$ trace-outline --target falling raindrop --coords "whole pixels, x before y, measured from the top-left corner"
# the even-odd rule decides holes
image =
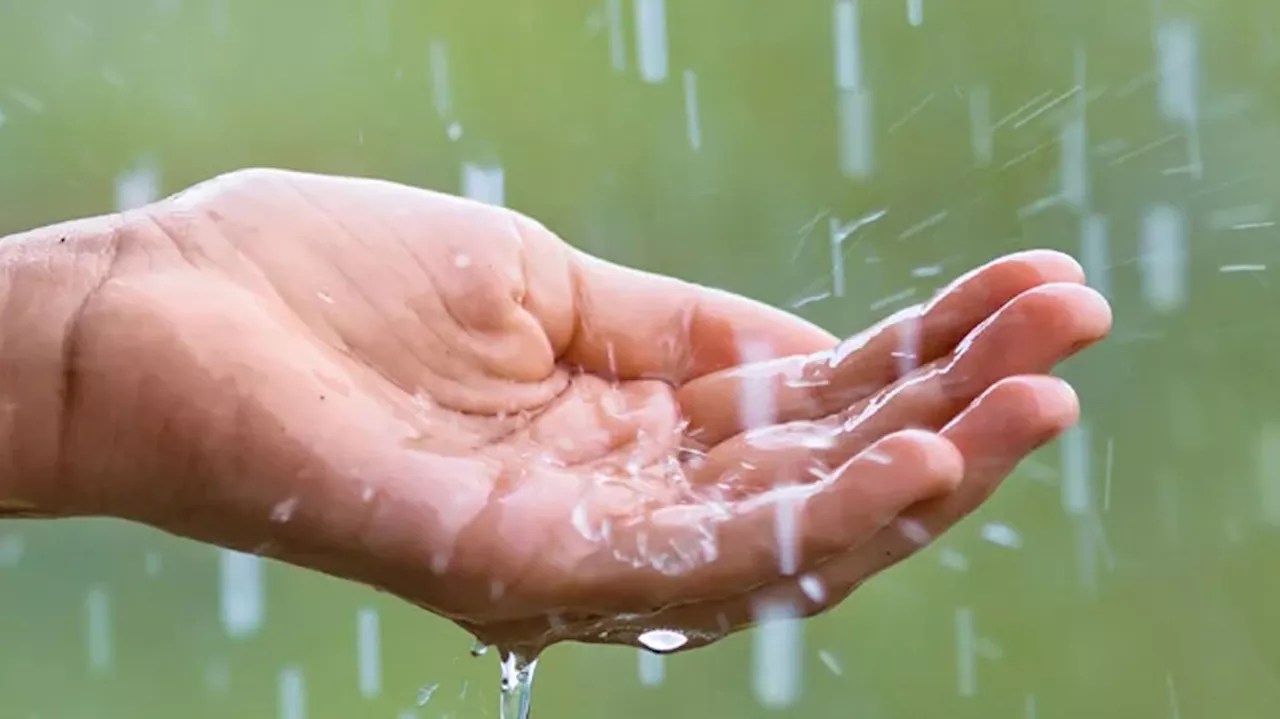
[[[1264,521],[1274,526],[1280,526],[1280,425],[1271,424],[1261,428],[1256,447],[1257,477],[1259,496],[1259,509]]]
[[[1091,507],[1092,497],[1089,473],[1089,435],[1087,425],[1080,423],[1064,433],[1060,442],[1061,462],[1061,494],[1063,507],[1067,514],[1077,516],[1087,513]]]
[[[687,132],[690,148],[697,152],[701,147],[702,141],[697,92],[697,79],[694,71],[686,69],[683,74],[684,97],[685,103]]]
[[[472,657],[480,657],[485,655],[489,651],[489,646],[477,638],[470,649],[470,653]]]
[[[381,651],[379,614],[375,608],[365,607],[357,611],[357,653],[358,685],[361,695],[366,698],[376,697],[381,691],[382,670],[381,665]]]
[[[668,74],[668,54],[665,0],[634,0],[637,64],[641,79],[649,83],[659,83],[665,80]]]
[[[134,168],[123,173],[115,179],[115,203],[117,211],[122,211],[139,208],[151,203],[160,197],[159,182],[159,171],[151,160],[141,160]]]
[[[1147,303],[1155,310],[1166,313],[1179,309],[1186,303],[1187,243],[1187,222],[1183,212],[1170,204],[1157,204],[1147,210],[1142,219],[1140,245],[1141,288]]]
[[[918,27],[922,25],[924,20],[924,11],[923,0],[906,0],[906,10],[908,23],[913,27]]]
[[[25,542],[23,536],[16,532],[9,532],[4,534],[0,534],[0,567],[13,567],[17,566],[23,555]]]
[[[753,689],[756,697],[762,706],[772,709],[784,708],[793,704],[799,696],[801,680],[802,625],[795,607],[787,603],[765,602],[758,607],[756,618],[758,623],[754,631],[753,652]]]
[[[958,690],[961,696],[973,696],[977,692],[975,638],[973,614],[972,609],[965,607],[957,607],[955,611],[956,641],[957,672]]]
[[[471,199],[497,206],[504,206],[504,168],[498,165],[485,165],[473,163],[464,163],[462,170],[462,194]]]
[[[88,647],[88,661],[91,672],[98,674],[105,672],[111,665],[112,652],[109,597],[102,587],[95,587],[87,594],[85,603]]]
[[[640,650],[638,654],[638,662],[639,680],[642,685],[651,687],[660,685],[664,681],[665,669],[665,657],[648,651]]]
[[[220,617],[225,630],[232,638],[244,638],[255,634],[262,625],[264,609],[262,560],[257,556],[220,548]]]
[[[278,706],[280,719],[305,719],[306,713],[305,680],[301,669],[297,667],[287,667],[280,672],[278,679]]]

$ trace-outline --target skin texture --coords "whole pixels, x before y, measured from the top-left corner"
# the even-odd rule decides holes
[[[8,403],[28,408],[19,427],[45,451],[8,459],[12,475],[29,480],[0,490],[11,512],[113,516],[371,585],[450,618],[488,643],[532,653],[556,641],[632,642],[649,627],[682,629],[694,648],[749,625],[762,601],[781,601],[806,616],[834,607],[865,579],[905,558],[979,506],[1021,459],[1075,422],[1079,406],[1069,386],[1047,375],[1057,363],[1107,335],[1111,313],[1072,259],[1053,252],[1031,252],[1002,258],[959,279],[932,301],[843,341],[796,317],[734,295],[610,264],[576,251],[535,221],[505,209],[380,181],[253,169],[225,175],[139,211],[70,225],[79,276],[62,291],[53,377],[39,374],[37,360],[12,359],[14,342],[0,346],[0,367],[27,367],[27,390],[4,389]],[[11,259],[13,278],[63,251],[51,243],[68,230],[32,235],[27,262]]]

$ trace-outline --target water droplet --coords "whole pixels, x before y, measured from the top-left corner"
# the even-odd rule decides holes
[[[271,515],[272,522],[283,523],[290,521],[298,505],[298,497],[291,497],[280,502],[273,507]]]
[[[826,590],[822,582],[818,577],[811,574],[806,574],[800,578],[799,585],[802,591],[808,599],[818,604],[824,603],[826,599]]]
[[[651,651],[661,653],[673,651],[685,645],[688,641],[688,636],[678,631],[670,629],[656,629],[644,632],[638,637],[638,641],[645,647]]]
[[[1013,528],[1008,525],[999,523],[988,523],[981,528],[981,535],[983,539],[994,544],[1014,549],[1022,547],[1022,540],[1020,534]]]
[[[528,719],[531,703],[532,684],[538,660],[527,660],[515,652],[504,652],[501,665],[500,700],[500,719]]]
[[[477,639],[473,644],[470,650],[471,657],[479,657],[484,656],[490,647],[482,641]]]

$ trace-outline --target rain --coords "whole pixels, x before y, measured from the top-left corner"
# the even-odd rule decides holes
[[[110,277],[92,295],[63,335],[8,336],[53,306],[36,293],[61,275],[52,254],[21,279],[16,268],[38,255],[17,236],[0,248],[0,690],[8,717],[501,717],[1099,717],[1266,717],[1280,701],[1273,559],[1280,548],[1280,399],[1275,382],[1280,132],[1280,8],[1262,0],[1213,5],[1125,0],[1046,3],[835,0],[793,4],[595,0],[581,3],[360,0],[330,4],[241,0],[54,0],[0,8],[0,237],[81,217],[110,215],[116,228],[88,252],[74,228],[56,232],[84,268],[96,251]],[[998,487],[973,480],[1003,459],[968,456],[960,488],[882,517],[851,508],[832,525],[875,524],[860,544],[811,559],[811,522],[851,464],[825,461],[885,416],[894,397],[957,405],[894,427],[948,431],[969,377],[928,385],[975,346],[969,336],[936,350],[938,320],[921,314],[955,278],[1002,255],[1041,247],[1069,254],[1113,311],[1112,335],[1054,368],[1081,400],[1068,428],[1039,442]],[[325,204],[299,189],[283,212],[260,187],[236,188],[217,203],[163,204],[173,194],[234,169],[268,167],[389,181],[471,200],[422,213],[399,197]],[[813,323],[777,337],[693,302],[659,318],[621,281],[588,288],[577,270],[537,271],[577,253],[745,296]],[[787,456],[785,469],[744,460],[699,485],[721,456],[688,411],[690,370],[772,363],[781,352],[814,354],[801,372],[743,372],[712,413],[749,457]],[[31,474],[52,485],[83,473],[93,490],[61,521],[27,518],[28,498],[5,484],[47,451],[69,454]],[[714,576],[689,603],[642,607],[624,588],[703,576]],[[719,530],[741,506],[766,509],[755,533],[727,542]],[[651,508],[662,502],[700,504],[705,513],[675,532]],[[206,544],[229,505],[253,510],[226,546]],[[751,555],[769,581],[730,592],[734,558]],[[597,349],[591,313],[624,314],[622,333]],[[547,251],[510,213],[529,215],[572,248]],[[501,372],[537,355],[566,385]],[[851,371],[877,395],[856,407],[832,385]],[[376,225],[394,249],[333,238]],[[32,413],[30,397],[43,386],[66,417]],[[981,503],[948,528],[935,515],[970,499]],[[651,349],[673,362],[657,371],[633,371]],[[70,365],[43,376],[27,348]],[[860,364],[877,337],[893,345],[880,363]],[[611,501],[643,504],[640,530]],[[1036,351],[1035,343],[1010,344],[995,364]],[[605,459],[572,456],[605,435]],[[584,598],[596,570],[617,584]],[[983,440],[1018,434],[1013,424],[991,427]],[[863,497],[898,489],[901,471]],[[291,235],[282,217],[313,212]],[[42,445],[31,428],[49,425],[58,435]],[[371,564],[372,552],[397,552],[392,564]],[[573,428],[546,438],[544,420]],[[282,325],[291,341],[261,340]]]

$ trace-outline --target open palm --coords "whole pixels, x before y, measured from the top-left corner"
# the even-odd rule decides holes
[[[1078,265],[1061,254],[1038,252],[1006,257],[962,278],[928,305],[897,316],[844,342],[793,316],[741,297],[610,264],[577,252],[534,221],[511,211],[385,182],[257,170],[220,177],[133,215],[109,277],[83,312],[78,347],[83,381],[72,426],[97,426],[129,411],[132,429],[108,442],[86,430],[71,445],[86,475],[112,470],[138,476],[150,501],[109,504],[105,511],[209,542],[251,551],[377,587],[451,618],[487,642],[535,650],[559,640],[630,642],[654,626],[678,630],[696,647],[751,623],[760,601],[782,601],[806,616],[833,606],[867,577],[901,559],[972,511],[1025,455],[1073,423],[1078,408],[1069,387],[1046,375],[1056,363],[1107,334],[1110,318],[1104,301],[1084,286]],[[111,464],[129,442],[148,461],[128,467]]]

